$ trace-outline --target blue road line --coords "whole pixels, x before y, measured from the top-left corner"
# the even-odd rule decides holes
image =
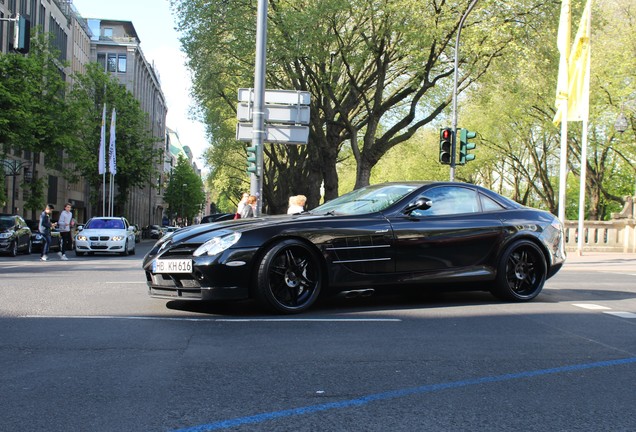
[[[493,383],[577,371],[623,365],[636,363],[636,357],[629,358],[566,366],[494,376],[428,385],[373,394],[354,399],[297,408],[242,417],[196,426],[176,430],[173,432],[204,432],[217,430],[249,424],[254,424],[276,419],[287,417],[304,415],[324,411],[365,405],[371,402],[394,399],[409,396],[488,383]]]

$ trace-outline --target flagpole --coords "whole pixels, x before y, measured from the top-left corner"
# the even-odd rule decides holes
[[[558,208],[558,217],[561,222],[565,224],[565,207],[567,179],[567,150],[568,120],[567,122],[568,114],[568,105],[567,100],[562,106],[561,136],[560,143],[560,164],[559,185]]]
[[[585,204],[586,180],[587,156],[588,121],[586,117],[583,121],[581,158],[580,179],[579,204],[578,234],[579,232],[577,246],[578,255],[581,256],[582,254],[584,235],[584,226]]]

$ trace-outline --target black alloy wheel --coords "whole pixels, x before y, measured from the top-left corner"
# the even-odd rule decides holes
[[[297,240],[289,239],[276,244],[269,249],[263,257],[258,268],[256,286],[256,298],[266,307],[279,313],[290,314],[303,312],[314,304],[320,293],[323,279],[318,255],[309,245]]]
[[[531,241],[527,240],[522,240],[516,242],[509,246],[503,254],[499,263],[495,287],[491,290],[494,295],[504,300],[510,300],[520,302],[532,300],[541,292],[546,280],[547,267],[544,255],[539,247]]]

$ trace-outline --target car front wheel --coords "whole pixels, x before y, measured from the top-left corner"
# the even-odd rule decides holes
[[[323,280],[319,258],[311,247],[299,241],[289,239],[276,244],[269,249],[263,257],[258,268],[256,286],[256,296],[260,303],[272,310],[279,313],[290,314],[303,312],[313,305],[319,296]]]
[[[11,245],[10,254],[12,257],[16,257],[18,254],[18,243],[16,239]]]
[[[494,295],[504,300],[518,301],[519,302],[532,300],[540,293],[546,280],[547,267],[544,255],[538,246],[533,242],[526,240],[521,240],[510,245],[503,254],[499,263],[495,287],[491,290]]]

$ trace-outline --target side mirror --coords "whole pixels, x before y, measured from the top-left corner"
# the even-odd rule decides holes
[[[407,206],[404,210],[404,214],[409,214],[413,211],[417,209],[426,210],[432,207],[433,203],[431,200],[425,197],[420,197],[414,202],[408,205]]]
[[[78,231],[82,231],[84,229],[84,225],[77,225],[77,229]]]

